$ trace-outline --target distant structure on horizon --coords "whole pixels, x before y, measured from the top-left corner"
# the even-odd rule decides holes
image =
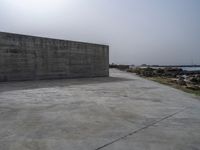
[[[23,35],[1,32],[0,33],[0,81],[7,81],[30,80],[52,79],[71,78],[96,77],[105,77],[109,76],[109,46],[105,45],[94,44],[81,42],[70,41],[39,37]]]

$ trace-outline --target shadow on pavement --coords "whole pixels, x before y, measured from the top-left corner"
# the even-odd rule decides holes
[[[0,85],[0,92],[10,91],[17,90],[21,90],[43,88],[60,87],[70,86],[75,85],[82,85],[97,84],[113,82],[117,82],[130,81],[134,79],[123,78],[117,77],[100,77],[98,78],[89,78],[71,79],[65,79],[47,80],[27,81],[8,82],[1,82]]]

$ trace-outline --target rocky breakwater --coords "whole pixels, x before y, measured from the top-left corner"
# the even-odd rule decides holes
[[[185,91],[190,91],[188,92],[196,91],[194,92],[198,94],[196,95],[200,95],[200,71],[184,71],[183,69],[179,68],[172,68],[168,67],[164,68],[153,68],[149,67],[145,68],[141,68],[137,67],[138,68],[132,68],[127,70],[128,72],[135,73],[140,76],[165,84],[170,85],[179,89],[183,89]]]

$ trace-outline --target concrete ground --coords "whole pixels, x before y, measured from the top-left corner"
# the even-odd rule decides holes
[[[110,70],[111,78],[105,78],[81,79],[40,81],[36,81],[0,83],[0,150],[196,150],[200,149],[200,101],[196,98],[190,95],[175,89],[150,81],[143,79],[132,74],[115,70]]]

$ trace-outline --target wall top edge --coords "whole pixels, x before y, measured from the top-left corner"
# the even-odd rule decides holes
[[[53,40],[57,41],[68,42],[72,42],[82,44],[87,44],[99,46],[104,46],[109,48],[109,45],[102,44],[92,43],[86,42],[76,41],[61,39],[57,39],[48,37],[36,36],[21,34],[6,32],[4,32],[0,31],[0,35],[3,34],[16,36],[23,37],[29,37],[39,39]]]

